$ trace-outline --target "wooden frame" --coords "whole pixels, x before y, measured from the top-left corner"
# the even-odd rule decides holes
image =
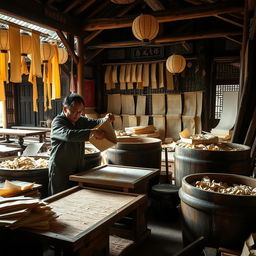
[[[147,193],[148,188],[149,180],[152,179],[158,175],[160,175],[159,169],[147,168],[129,166],[115,165],[108,164],[108,165],[99,166],[83,172],[75,174],[70,176],[69,180],[79,182],[79,186],[89,186],[121,190],[125,192]]]
[[[14,235],[20,240],[24,238],[31,237],[38,243],[52,246],[58,251],[62,251],[64,255],[84,255],[89,256],[99,252],[103,255],[109,255],[109,234],[111,226],[118,220],[134,211],[136,216],[140,216],[135,226],[136,238],[146,237],[144,235],[147,231],[145,217],[139,215],[144,215],[144,211],[146,204],[146,196],[142,195],[110,191],[97,189],[83,188],[77,186],[47,198],[43,199],[60,215],[56,222],[52,223],[50,230],[46,231],[20,230]],[[111,199],[114,203],[116,209],[107,209],[104,205],[105,199]],[[95,198],[92,203],[88,202],[88,209],[81,208],[78,212],[79,207],[82,207],[86,200],[91,200],[90,195]],[[92,216],[93,223],[89,223],[88,216]],[[87,220],[89,224],[83,223]],[[88,227],[83,229],[84,225]],[[79,200],[80,204],[76,205]],[[101,212],[98,211],[100,206]],[[101,205],[97,204],[101,201]]]

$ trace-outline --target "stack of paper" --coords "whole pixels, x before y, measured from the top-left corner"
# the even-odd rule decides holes
[[[20,192],[23,191],[30,189],[34,186],[34,183],[23,182],[19,181],[12,181],[5,180],[4,184],[0,188],[0,196],[10,196]]]
[[[29,197],[20,196],[18,197],[14,197],[6,198],[0,197],[0,226],[4,226],[13,229],[20,227],[24,227],[32,229],[41,230],[48,230],[50,226],[50,222],[58,217],[54,211],[52,211],[51,207],[44,202],[40,200]]]
[[[93,136],[90,137],[89,142],[95,146],[95,147],[101,151],[104,151],[109,148],[114,146],[117,142],[116,135],[111,123],[108,121],[106,121],[96,126],[97,129],[102,130],[105,134],[105,138],[101,139],[98,139]]]

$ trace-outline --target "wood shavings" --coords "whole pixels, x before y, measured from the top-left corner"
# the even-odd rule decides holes
[[[229,146],[224,143],[209,144],[196,144],[196,145],[188,143],[182,142],[178,144],[179,147],[186,148],[201,150],[216,151],[240,151],[244,150],[243,148],[239,147],[233,147]]]
[[[237,185],[239,184],[228,185],[227,183],[223,182],[218,182],[214,180],[210,180],[210,178],[209,177],[205,177],[200,181],[196,181],[194,185],[195,187],[208,191],[221,193],[225,194],[236,195],[256,195],[256,188],[251,187],[251,186],[241,184]]]
[[[14,169],[27,170],[41,168],[47,168],[48,166],[48,160],[42,158],[36,159],[32,157],[18,157],[20,158],[15,158],[12,160],[6,160],[1,162],[0,164],[0,168],[9,169]]]

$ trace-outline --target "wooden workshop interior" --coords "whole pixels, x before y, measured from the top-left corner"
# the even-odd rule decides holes
[[[0,237],[6,241],[5,249],[9,250],[13,241],[18,241],[26,234],[33,242],[33,246],[26,241],[17,242],[17,247],[26,248],[31,255],[145,255],[138,252],[152,234],[147,222],[147,212],[153,210],[159,217],[164,212],[175,211],[181,220],[182,239],[180,249],[163,255],[250,255],[242,253],[245,239],[256,232],[255,218],[256,206],[253,193],[241,200],[235,196],[229,200],[218,193],[212,196],[203,191],[201,197],[193,185],[202,179],[213,179],[256,187],[256,88],[255,84],[256,48],[256,0],[21,0],[0,0],[0,179],[4,196],[5,189],[15,189],[15,193],[0,200],[0,215],[4,222],[0,226]],[[35,156],[43,165],[48,158],[51,148],[51,122],[62,111],[64,98],[71,93],[77,93],[85,99],[84,115],[90,118],[102,118],[108,113],[114,114],[112,147],[92,151],[91,143],[85,143],[85,156],[90,170],[69,177],[77,186],[54,196],[47,197],[48,175],[47,163],[32,173],[28,170],[20,169],[10,174],[1,163],[19,157]],[[23,199],[19,205],[13,206],[15,219],[5,212],[5,205],[18,196],[32,197],[29,202]],[[25,216],[29,216],[30,211],[39,224],[33,226],[30,221],[26,222]],[[209,210],[211,217],[193,210],[198,207]],[[48,222],[39,217],[38,212],[44,212]],[[229,228],[229,238],[221,232]],[[205,250],[206,246],[215,249],[214,253]],[[17,255],[14,248],[6,255]],[[3,183],[7,180],[16,180],[15,184]],[[217,141],[226,145],[219,150]],[[232,221],[226,228],[225,218]],[[52,219],[60,221],[49,226]],[[124,231],[121,225],[132,227]],[[230,254],[220,251],[225,247]],[[217,223],[209,224],[214,218]],[[30,209],[25,211],[24,204]]]

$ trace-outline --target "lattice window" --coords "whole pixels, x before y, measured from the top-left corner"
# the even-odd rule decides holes
[[[220,84],[222,85],[216,85],[216,93],[215,110],[215,119],[219,119],[221,118],[221,114],[223,109],[223,92],[231,91],[232,92],[239,91],[239,84],[224,84],[226,85]]]

